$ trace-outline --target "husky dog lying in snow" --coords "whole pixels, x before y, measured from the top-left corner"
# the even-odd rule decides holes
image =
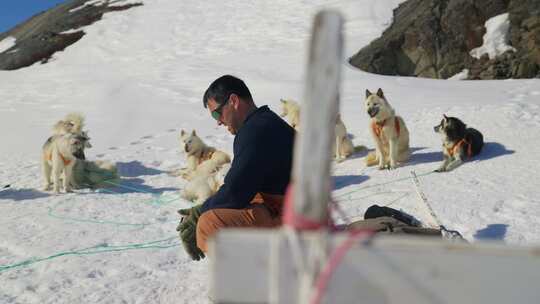
[[[371,93],[368,89],[366,92],[365,106],[368,114],[371,118],[371,123],[370,127],[372,136],[375,143],[376,149],[375,153],[369,153],[366,157],[366,164],[369,166],[378,165],[379,169],[395,169],[399,162],[406,162],[410,156],[409,145],[409,133],[404,121],[401,117],[396,115],[394,110],[385,98],[383,91],[379,88],[376,94]]]
[[[231,162],[230,156],[226,153],[215,148],[205,144],[200,137],[198,137],[194,129],[190,134],[181,129],[180,138],[183,149],[187,157],[187,167],[183,168],[176,172],[173,172],[173,175],[180,176],[189,181],[195,177],[195,176],[202,176],[204,171],[207,176],[208,175],[220,168],[223,165]]]
[[[366,148],[363,146],[354,147],[352,141],[349,137],[344,123],[341,118],[340,114],[337,115],[335,129],[336,139],[333,149],[334,153],[334,158],[338,161],[342,161],[354,153]],[[298,103],[290,99],[280,99],[282,106],[282,111],[280,115],[281,117],[285,117],[286,120],[297,132],[299,129],[300,107]]]
[[[62,135],[54,135],[47,140],[43,146],[41,159],[42,163],[42,171],[44,179],[44,183],[43,188],[45,191],[50,190],[51,182],[51,178],[52,176],[53,189],[54,193],[59,193],[60,187],[60,175],[63,174],[63,187],[66,192],[71,192],[71,186],[73,182],[73,176],[72,172],[76,159],[76,153],[84,149],[86,139],[80,134],[67,133]]]
[[[92,161],[77,159],[73,168],[72,180],[74,188],[80,189],[83,188],[92,188],[90,189],[109,187],[113,186],[118,183],[120,178],[118,172],[118,170],[115,164],[107,161],[101,160]]]
[[[434,171],[441,172],[450,171],[461,165],[465,159],[470,158],[479,154],[484,144],[483,135],[477,130],[473,128],[467,128],[466,124],[456,117],[448,117],[444,114],[440,124],[434,127],[434,131],[442,135],[444,160],[440,167]]]
[[[230,164],[224,164],[219,168],[215,168],[215,171],[209,174],[203,171],[198,172],[195,175],[184,188],[181,192],[181,197],[187,200],[196,202],[197,204],[201,204],[205,202],[208,198],[215,194],[224,182],[225,177],[230,168]]]

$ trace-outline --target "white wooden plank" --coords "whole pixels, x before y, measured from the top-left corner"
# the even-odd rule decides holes
[[[397,303],[487,303],[491,304],[516,303],[538,303],[540,292],[538,285],[540,278],[540,248],[510,247],[503,244],[463,244],[432,240],[398,237],[378,237],[368,246],[359,244],[350,250],[332,276],[323,303]],[[229,230],[221,232],[214,245],[215,253],[220,253],[219,260],[212,263],[212,277],[220,281],[212,296],[216,303],[297,303],[296,299],[299,283],[291,248],[283,232],[262,231]],[[301,246],[304,251],[317,238],[315,233],[307,233],[302,236]],[[346,238],[346,233],[331,236],[330,247],[334,248]],[[280,289],[278,295],[271,295],[272,286],[288,286]],[[277,242],[279,250],[270,249],[272,242]],[[269,271],[273,261],[278,261],[276,268]]]
[[[269,283],[271,242],[272,234],[262,230],[232,229],[228,229],[225,233],[218,233],[214,239],[209,242],[210,275],[211,279],[210,297],[218,303],[268,303],[270,287],[270,281]],[[280,237],[279,232],[274,237]]]

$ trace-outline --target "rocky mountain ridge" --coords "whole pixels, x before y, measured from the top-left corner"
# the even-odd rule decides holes
[[[18,25],[5,33],[0,34],[0,42],[6,38],[11,37],[16,39],[16,44],[0,53],[0,70],[13,70],[28,66],[38,62],[46,63],[54,53],[63,50],[83,37],[85,33],[81,28],[100,20],[105,13],[124,10],[143,5],[140,3],[135,3],[124,0],[70,0],[51,9],[43,12],[34,16],[25,22]]]
[[[387,75],[412,76],[445,79],[459,73],[465,69],[469,70],[468,79],[486,79],[531,78],[540,77],[540,0],[408,0],[395,9],[393,23],[382,35],[349,59],[350,64],[368,72]],[[485,55],[478,59],[471,56],[469,51],[482,45],[483,36],[486,32],[485,23],[488,19],[504,13],[509,13],[509,44],[517,51],[508,51],[492,59]]]

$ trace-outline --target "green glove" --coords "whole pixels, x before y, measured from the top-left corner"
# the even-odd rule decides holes
[[[183,216],[176,230],[180,232],[180,237],[182,241],[184,248],[189,255],[193,260],[199,260],[205,257],[204,253],[197,247],[196,240],[196,229],[198,220],[201,214],[202,205],[198,205],[191,208],[178,210],[178,213]]]

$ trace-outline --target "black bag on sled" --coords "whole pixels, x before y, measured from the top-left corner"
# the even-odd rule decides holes
[[[364,215],[364,220],[360,220],[352,223],[348,226],[348,229],[365,229],[375,231],[376,233],[395,234],[413,234],[421,236],[442,237],[441,230],[437,229],[427,228],[420,227],[420,223],[413,217],[405,213],[395,209],[387,207],[382,207],[377,205],[373,205],[367,209]]]

